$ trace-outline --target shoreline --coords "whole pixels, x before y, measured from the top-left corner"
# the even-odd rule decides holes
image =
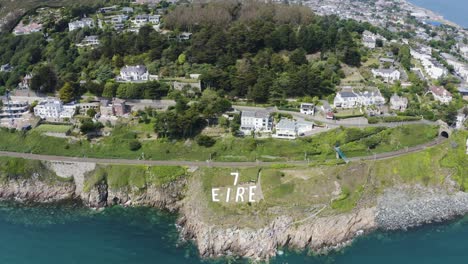
[[[373,205],[358,206],[350,212],[339,212],[315,215],[305,221],[299,221],[291,216],[283,213],[263,225],[251,227],[240,224],[228,224],[227,218],[236,218],[239,216],[227,216],[226,224],[210,218],[214,212],[207,210],[208,202],[199,191],[201,174],[188,179],[184,178],[161,186],[147,186],[143,192],[126,188],[114,189],[104,181],[84,192],[76,183],[79,179],[96,168],[90,165],[78,173],[76,168],[81,167],[75,164],[70,167],[74,170],[73,181],[61,182],[49,182],[42,180],[37,176],[24,180],[12,180],[2,183],[0,190],[0,200],[14,200],[18,202],[55,203],[71,199],[78,201],[91,210],[98,210],[115,205],[126,207],[136,207],[143,206],[161,209],[178,215],[176,223],[178,227],[180,237],[185,240],[194,241],[201,258],[210,259],[228,256],[235,256],[256,261],[267,261],[277,256],[280,250],[288,250],[311,251],[317,254],[325,254],[346,247],[357,237],[379,230],[385,231],[406,230],[426,224],[450,220],[468,213],[468,194],[458,191],[448,180],[444,185],[445,187],[432,188],[416,185],[389,188],[374,198],[378,201]],[[53,165],[49,164],[48,168],[62,175],[65,170],[65,164]],[[252,221],[255,217],[251,215],[246,217]]]
[[[403,1],[414,10],[411,11],[422,11],[426,13],[430,18],[432,20],[455,27],[461,30],[465,30],[465,28],[468,28],[468,26],[466,27],[462,26],[455,22],[450,20],[447,18],[442,14],[437,11],[424,7],[418,5],[411,2],[411,0],[403,0]]]

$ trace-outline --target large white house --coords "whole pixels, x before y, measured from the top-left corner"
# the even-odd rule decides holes
[[[396,94],[394,94],[390,99],[390,108],[393,110],[401,111],[405,111],[408,105],[408,99],[404,97],[401,97]]]
[[[342,91],[337,93],[334,99],[334,107],[337,108],[353,108],[359,106],[358,101],[358,95],[353,92],[346,91]]]
[[[453,99],[452,94],[445,89],[445,88],[438,86],[432,86],[429,92],[433,94],[435,100],[445,104],[449,104],[452,100]]]
[[[371,49],[375,49],[376,47],[376,45],[377,39],[381,39],[383,42],[385,39],[385,38],[379,35],[366,30],[366,31],[363,32],[362,37],[362,42],[364,46]]]
[[[395,69],[372,69],[373,76],[376,77],[374,78],[381,77],[385,83],[392,83],[399,80],[401,75],[399,71]]]
[[[263,111],[242,111],[241,116],[241,125],[240,129],[244,134],[248,135],[254,132],[271,132],[273,124],[272,119],[269,112]]]
[[[346,91],[338,92],[334,99],[334,108],[352,108],[364,106],[369,106],[373,105],[380,106],[385,104],[385,98],[381,95],[379,91],[366,91],[362,92]]]
[[[72,118],[75,113],[76,109],[76,105],[64,105],[60,100],[54,99],[46,99],[38,104],[34,109],[34,114],[39,117],[45,119],[55,119]]]
[[[120,76],[119,81],[130,82],[137,82],[148,81],[149,79],[149,73],[145,65],[137,65],[135,66],[127,66],[123,67],[120,71]]]
[[[94,20],[90,18],[83,18],[83,19],[71,22],[68,24],[69,28],[69,31],[71,31],[82,28],[89,27],[91,28],[94,27]]]
[[[271,136],[275,138],[290,139],[294,139],[303,134],[312,131],[313,127],[313,123],[307,122],[298,122],[294,120],[288,119],[282,119],[276,124],[275,131],[276,129],[275,133]]]

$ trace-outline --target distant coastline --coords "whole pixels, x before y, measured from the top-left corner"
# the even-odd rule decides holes
[[[446,0],[442,1],[438,0],[407,0],[408,3],[412,5],[431,12],[436,16],[440,18],[440,22],[443,22],[449,24],[455,24],[463,28],[468,28],[468,20],[466,14],[465,14],[468,9],[468,2],[465,2],[457,0]]]

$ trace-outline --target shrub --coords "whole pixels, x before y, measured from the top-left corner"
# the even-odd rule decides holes
[[[199,135],[196,139],[197,144],[201,146],[207,147],[212,147],[216,142],[217,141],[213,138],[209,136],[205,135]]]
[[[132,140],[134,141],[130,141],[129,145],[129,149],[132,151],[136,151],[140,149],[142,146],[140,142],[136,140]]]

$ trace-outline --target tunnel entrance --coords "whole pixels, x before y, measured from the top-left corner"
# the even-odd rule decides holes
[[[449,138],[449,133],[445,131],[442,131],[440,134],[440,136],[445,138]]]

